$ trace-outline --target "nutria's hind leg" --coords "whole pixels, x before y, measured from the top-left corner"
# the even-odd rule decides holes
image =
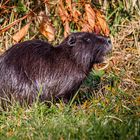
[[[68,104],[72,98],[73,98],[74,94],[68,93],[66,94],[62,94],[58,96],[55,97],[56,102],[62,101],[64,104]]]

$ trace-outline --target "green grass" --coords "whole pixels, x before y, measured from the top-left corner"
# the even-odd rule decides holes
[[[80,139],[78,140],[84,139],[109,140],[127,140],[127,139],[131,140],[135,139],[136,140],[140,139],[140,118],[135,116],[132,110],[127,108],[123,108],[122,112],[123,110],[124,116],[122,113],[120,115],[111,111],[112,107],[111,105],[107,106],[103,106],[92,102],[89,108],[85,110],[79,107],[76,109],[72,108],[68,105],[63,106],[59,107],[53,105],[49,108],[43,104],[34,104],[30,109],[26,109],[22,108],[17,105],[13,106],[10,111],[5,111],[1,112],[0,119],[0,137],[2,140],[7,139],[13,140],[26,139],[37,139],[35,140],[42,139],[40,140],[48,139],[52,140],[59,139],[63,140],[64,139]],[[124,114],[129,114],[127,116]]]

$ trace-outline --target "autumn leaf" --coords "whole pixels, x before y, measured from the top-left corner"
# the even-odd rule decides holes
[[[63,13],[63,9],[60,5],[58,8],[59,14],[60,17],[63,22],[64,22],[67,18],[64,12]]]
[[[69,23],[67,20],[64,25],[64,37],[66,37],[70,34],[70,30]]]
[[[101,27],[97,24],[96,23],[94,27],[94,31],[96,34],[100,34],[101,30]]]
[[[85,4],[85,12],[87,16],[87,20],[89,24],[93,29],[95,25],[95,13],[93,9],[91,8],[90,4]]]
[[[63,23],[64,29],[64,37],[68,37],[67,36],[70,32],[69,22],[71,19],[71,17],[68,13],[63,4],[63,2],[64,1],[60,0],[58,8],[59,15]],[[71,1],[69,0],[67,0],[67,3],[68,1],[71,6]]]
[[[64,22],[69,19],[70,21],[70,18],[68,12],[65,10],[62,0],[60,0],[58,8],[59,15],[62,21],[63,22]]]
[[[104,15],[100,15],[102,14],[98,11],[96,11],[96,15],[97,19],[99,22],[101,28],[104,34],[107,36],[109,35],[110,31],[106,21]]]
[[[15,34],[14,34],[12,38],[13,38],[14,41],[18,42],[23,38],[24,38],[28,31],[31,23],[26,24],[24,27],[23,27]]]
[[[86,22],[85,21],[82,25],[81,23],[82,27],[81,31],[86,32],[92,32],[91,26]]]
[[[44,15],[42,21],[40,25],[40,29],[39,30],[48,40],[49,41],[53,41],[55,38],[55,29],[48,17],[49,16]]]
[[[97,34],[101,33],[101,32],[107,36],[109,35],[109,29],[107,24],[105,20],[105,17],[101,14],[102,13],[94,8],[92,8],[90,4],[87,4],[81,5],[85,7],[85,12],[84,14],[77,10],[77,6],[76,3],[72,2],[72,0],[64,0],[66,1],[61,0],[59,1],[58,12],[60,17],[62,21],[62,23],[64,27],[64,36],[66,37],[70,32],[70,26],[69,28],[70,22],[74,22],[76,26],[76,28],[81,29],[81,31],[89,32],[93,32],[93,31],[97,33]],[[65,3],[66,5],[63,4]],[[82,19],[81,17],[82,15]]]
[[[70,0],[66,0],[67,8],[69,11],[72,11],[72,1]]]
[[[67,12],[69,16],[66,17],[68,17],[67,20],[69,21],[73,20],[71,21],[74,21],[76,24],[80,18],[78,17],[81,16],[80,10],[79,12],[76,8],[76,5],[74,6],[71,5],[73,4],[71,0],[66,0],[66,9],[65,10],[69,11]],[[71,18],[72,18],[72,19],[71,20]]]
[[[82,15],[81,14],[77,9],[74,9],[73,12],[73,20],[76,24],[78,22],[80,18],[78,18]]]

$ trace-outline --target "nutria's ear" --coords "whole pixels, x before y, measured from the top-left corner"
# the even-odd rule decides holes
[[[70,46],[74,46],[76,43],[76,36],[75,35],[71,35],[68,40],[68,45]]]

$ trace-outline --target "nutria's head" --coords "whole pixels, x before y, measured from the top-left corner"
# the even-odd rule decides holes
[[[97,35],[95,33],[81,32],[76,32],[78,33],[73,33],[66,38],[62,43],[66,48],[69,48],[69,53],[71,53],[74,57],[77,62],[88,67],[92,66],[93,64],[100,63],[104,60],[104,56],[112,49],[111,40],[109,38]]]

